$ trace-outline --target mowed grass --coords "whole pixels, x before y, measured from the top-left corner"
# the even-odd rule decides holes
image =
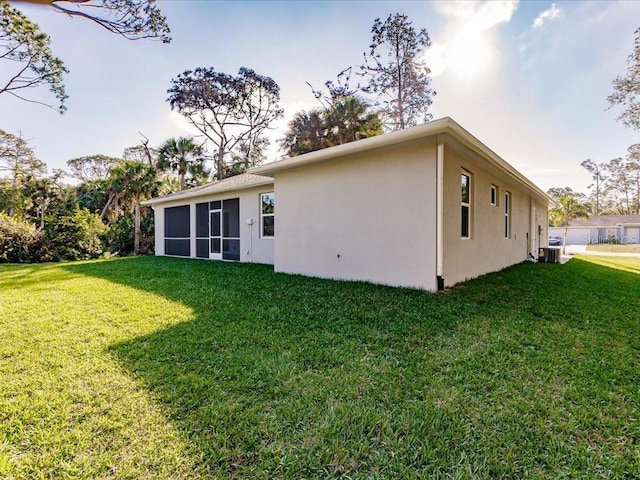
[[[588,251],[601,252],[629,253],[636,253],[640,254],[640,244],[626,244],[622,245],[614,244],[595,244],[586,246]]]
[[[0,267],[0,478],[190,478],[640,478],[640,260],[632,258],[575,258],[565,265],[526,263],[468,282],[441,294],[275,274],[268,266],[147,257],[67,264]]]

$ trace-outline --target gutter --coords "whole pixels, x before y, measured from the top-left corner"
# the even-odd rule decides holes
[[[444,144],[440,142],[436,137],[436,228],[436,279],[438,291],[443,291],[445,287],[443,274],[444,266],[444,254],[443,250],[444,244],[444,221],[443,217],[444,201],[444,194],[443,190],[444,182]]]

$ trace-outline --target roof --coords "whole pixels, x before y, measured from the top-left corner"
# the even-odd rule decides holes
[[[195,187],[185,190],[144,201],[142,205],[152,205],[177,200],[188,199],[216,194],[225,192],[245,189],[265,185],[273,184],[274,180],[270,177],[248,173],[244,173],[205,185]]]
[[[632,214],[630,215],[610,215],[592,216],[587,219],[581,218],[575,219],[568,223],[570,227],[604,227],[627,226],[640,226],[640,215],[636,214]]]
[[[550,206],[555,206],[555,201],[512,166],[449,117],[445,117],[424,124],[382,135],[368,138],[312,152],[266,164],[250,169],[252,173],[271,176],[288,170],[334,159],[338,157],[364,152],[441,134],[447,134],[472,151],[480,156],[545,201]]]

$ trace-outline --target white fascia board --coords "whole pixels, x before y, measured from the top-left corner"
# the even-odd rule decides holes
[[[142,205],[151,206],[163,203],[173,202],[179,200],[193,199],[203,197],[208,197],[222,193],[226,193],[234,191],[238,191],[268,185],[273,185],[274,181],[273,179],[264,179],[266,180],[237,185],[231,185],[227,187],[223,187],[218,189],[206,190],[200,190],[193,192],[185,191],[184,194],[172,194],[165,196],[151,199],[141,202]]]
[[[447,134],[516,180],[551,208],[557,206],[555,201],[523,175],[456,122],[451,117],[445,117],[425,124],[390,133],[327,148],[270,163],[250,169],[247,173],[272,176],[277,173],[321,162],[348,155],[355,154],[440,134]]]

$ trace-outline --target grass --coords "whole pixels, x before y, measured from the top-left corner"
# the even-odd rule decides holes
[[[606,257],[575,258],[565,265],[525,263],[463,284],[443,294],[274,274],[268,266],[147,257],[52,265],[0,266],[0,478],[293,478],[631,478],[640,476],[640,259]]]
[[[627,244],[623,245],[615,244],[593,244],[587,246],[587,251],[602,252],[629,253],[640,253],[640,244]]]

